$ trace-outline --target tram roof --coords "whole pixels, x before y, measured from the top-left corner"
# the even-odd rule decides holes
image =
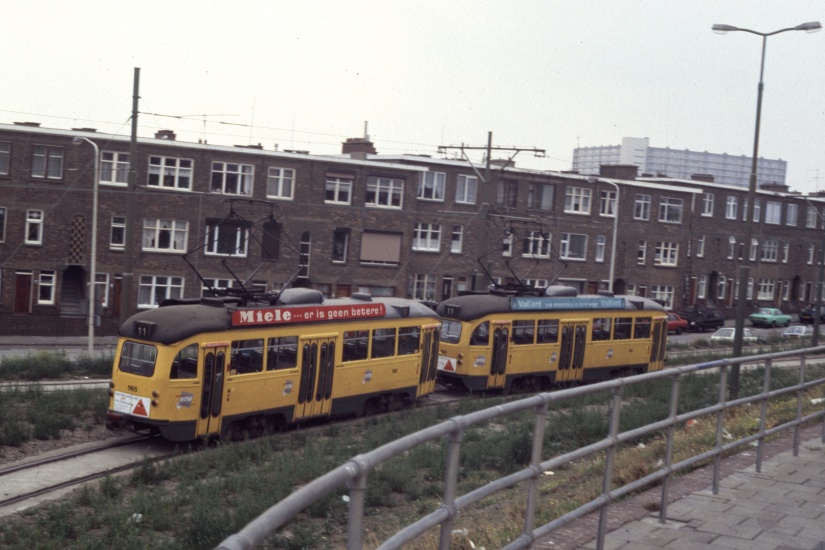
[[[290,295],[286,293],[284,302],[278,301],[273,305],[261,304],[242,307],[233,299],[208,298],[197,301],[180,301],[135,314],[124,322],[118,334],[123,337],[147,340],[164,344],[172,344],[198,334],[231,331],[246,331],[249,327],[233,326],[233,313],[242,312],[294,311],[314,307],[359,307],[383,304],[384,314],[377,318],[387,319],[431,317],[435,320],[439,318],[435,310],[420,302],[401,298],[358,296],[330,299],[290,299]],[[259,323],[251,327],[295,325],[314,325],[340,322],[340,319],[295,322],[293,323]],[[352,317],[348,321],[370,320],[370,316],[362,318]]]
[[[622,295],[609,297],[598,295],[584,295],[561,297],[535,296],[525,297],[489,294],[470,294],[448,299],[439,304],[436,311],[442,317],[468,321],[495,314],[529,312],[541,312],[608,311],[666,311],[662,305],[648,298]]]

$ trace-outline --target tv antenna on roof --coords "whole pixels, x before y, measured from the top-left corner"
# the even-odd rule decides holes
[[[171,115],[155,113],[143,113],[148,115],[180,119],[201,119],[203,122],[203,133],[202,137],[203,143],[206,143],[206,131],[207,117],[235,117],[240,115],[232,114],[202,114],[180,115]]]

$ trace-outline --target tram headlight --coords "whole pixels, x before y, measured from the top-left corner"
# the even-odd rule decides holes
[[[152,395],[153,398],[157,398],[159,397],[159,393],[155,390],[153,390]]]
[[[151,402],[151,406],[154,407],[158,407],[158,403],[154,398]]]

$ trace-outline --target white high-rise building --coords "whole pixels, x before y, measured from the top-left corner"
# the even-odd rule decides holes
[[[752,157],[743,155],[737,156],[733,155],[656,147],[650,147],[648,138],[623,137],[621,145],[585,147],[574,148],[572,170],[584,174],[599,174],[601,165],[608,164],[638,165],[640,176],[666,177],[688,179],[695,175],[711,175],[716,182],[748,187],[752,165]],[[785,184],[787,162],[780,159],[768,159],[759,156],[757,167],[757,185],[770,184]]]

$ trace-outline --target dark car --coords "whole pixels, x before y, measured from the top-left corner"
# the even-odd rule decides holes
[[[680,312],[679,315],[688,321],[687,330],[702,332],[709,330],[716,330],[724,326],[725,322],[725,318],[719,310],[711,309],[698,309]]]
[[[811,306],[801,309],[799,313],[799,322],[805,324],[813,324],[815,319],[814,314],[815,310],[815,306]],[[820,322],[825,324],[825,306],[820,306]]]

